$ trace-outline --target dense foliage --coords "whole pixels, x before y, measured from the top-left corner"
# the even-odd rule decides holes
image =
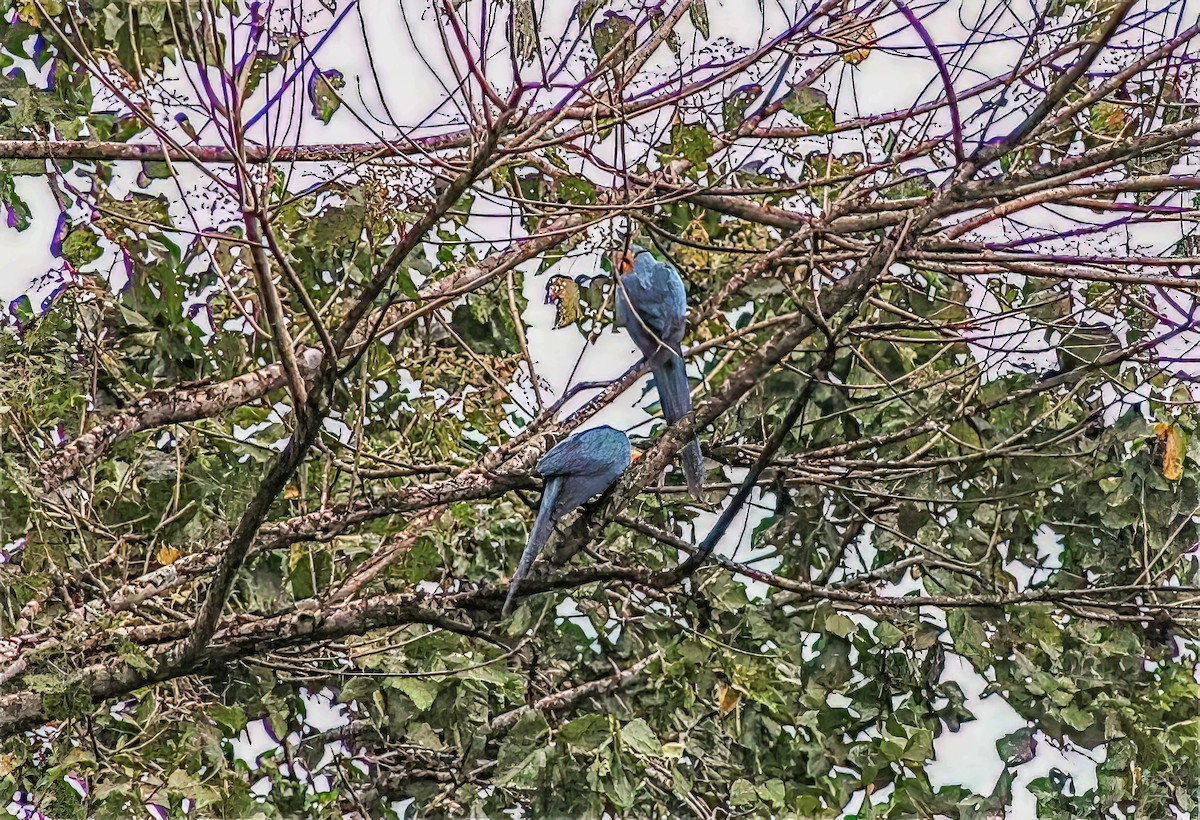
[[[50,816],[380,816],[399,810],[422,816],[605,816],[993,817],[1036,800],[1038,817],[1190,817],[1200,810],[1200,697],[1195,646],[1200,455],[1192,400],[1198,88],[1194,25],[1182,3],[1064,0],[965,12],[955,3],[807,4],[791,18],[755,3],[447,0],[422,9],[338,3],[5,0],[0,65],[0,194],[14,247],[34,236],[53,267],[23,272],[0,334],[0,800]],[[612,326],[613,253],[633,234],[686,280],[695,413],[667,430],[627,334]],[[499,610],[537,503],[536,459],[571,429],[620,425],[646,453],[612,490],[564,525],[509,620]],[[700,567],[680,566],[744,480],[757,483],[747,513]],[[710,470],[702,503],[684,493],[677,451],[698,430]],[[993,721],[976,753],[999,773],[980,786],[954,740],[985,708]],[[250,765],[235,750],[265,728],[275,743]]]

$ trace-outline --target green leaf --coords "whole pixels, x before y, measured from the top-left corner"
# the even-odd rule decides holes
[[[1087,730],[1095,721],[1095,716],[1090,712],[1085,711],[1073,705],[1062,709],[1059,714],[1066,723],[1071,727],[1079,731]]]
[[[763,89],[758,85],[748,85],[735,90],[722,104],[722,125],[726,131],[732,131],[738,128],[745,121],[749,104],[758,98],[762,93]]]
[[[662,745],[653,731],[644,719],[638,718],[624,725],[620,731],[620,739],[623,746],[643,755],[656,757],[662,754]]]
[[[41,159],[6,159],[0,161],[0,171],[15,176],[44,176],[47,171],[46,161]]]
[[[997,740],[996,749],[1001,759],[1009,766],[1020,766],[1033,758],[1036,752],[1035,729],[1024,727]]]
[[[103,30],[105,39],[112,41],[116,40],[118,35],[127,24],[121,13],[119,6],[115,3],[111,3],[104,8]]]
[[[4,204],[8,215],[8,224],[20,231],[26,230],[31,225],[31,212],[29,207],[16,192],[15,181],[11,173],[0,173],[0,204]]]
[[[170,179],[173,175],[172,165],[165,161],[144,160],[141,164],[143,175],[148,179]]]
[[[707,158],[713,154],[715,150],[713,139],[707,128],[699,124],[690,124],[676,123],[671,130],[671,153],[687,160],[695,167],[705,167]]]
[[[229,734],[235,735],[240,733],[248,725],[248,719],[243,709],[236,706],[229,706],[219,703],[213,703],[209,709],[209,713],[215,721],[226,729]]]
[[[524,62],[528,63],[537,51],[538,43],[538,35],[533,7],[532,0],[514,0],[513,6],[516,24],[516,40],[515,44],[517,53]]]
[[[32,302],[27,295],[23,294],[9,304],[9,311],[17,320],[20,327],[26,327],[36,319],[36,313],[33,307]]]
[[[608,4],[609,0],[584,0],[578,8],[579,21],[581,25],[585,25],[589,24],[599,10]]]
[[[757,790],[748,780],[740,779],[735,780],[730,788],[729,799],[731,804],[737,806],[744,806],[756,804],[758,800]]]
[[[786,786],[783,781],[777,778],[773,778],[757,788],[758,794],[764,803],[776,809],[781,809],[785,807],[787,794]]]
[[[327,125],[341,105],[342,101],[337,91],[345,87],[345,80],[341,72],[337,70],[328,70],[314,73],[309,82],[308,94],[312,107],[312,115]]]
[[[439,689],[437,683],[432,679],[409,677],[391,679],[391,685],[403,692],[413,703],[419,711],[427,711],[433,704]]]
[[[592,29],[592,45],[597,57],[602,59],[619,47],[622,53],[617,59],[623,59],[636,43],[636,37],[630,34],[635,27],[634,21],[625,15],[619,14],[611,14]],[[629,34],[629,39],[623,39]]]
[[[495,779],[496,785],[531,785],[535,783],[538,774],[546,764],[548,758],[545,741],[549,734],[549,728],[544,716],[539,710],[527,710],[520,717],[502,743],[497,756]]]
[[[881,646],[889,648],[899,645],[903,641],[905,634],[903,631],[886,621],[881,621],[875,625],[874,632],[875,639],[879,641]]]
[[[556,733],[556,740],[565,744],[571,751],[580,752],[589,752],[594,751],[610,741],[612,734],[610,720],[606,715],[596,714],[588,714],[564,724]]]
[[[561,201],[571,204],[592,204],[596,202],[596,191],[594,185],[587,180],[579,177],[566,177],[557,181],[554,186],[555,193]]]
[[[90,230],[84,227],[77,227],[70,231],[62,243],[62,256],[76,268],[80,268],[99,258],[103,252],[99,245],[98,237]]]
[[[824,93],[808,86],[794,86],[782,102],[783,109],[800,118],[814,133],[821,134],[831,133],[835,125],[834,113]]]
[[[836,612],[829,615],[825,620],[824,627],[825,631],[836,635],[842,638],[848,638],[857,631],[857,626],[854,621],[847,616]]]
[[[430,539],[420,538],[405,555],[405,559],[400,572],[401,577],[411,584],[415,584],[428,578],[442,563],[441,556],[436,544]]]
[[[317,591],[317,583],[313,563],[312,553],[307,544],[297,543],[290,548],[289,575],[293,594],[297,599],[302,600],[314,597]]]
[[[986,668],[990,663],[992,652],[983,645],[988,641],[982,627],[967,609],[955,609],[947,613],[947,624],[954,643],[955,650],[971,661],[976,668]]]
[[[710,35],[710,24],[705,0],[695,0],[688,10],[690,19],[692,23],[703,38],[708,39]]]
[[[58,693],[66,690],[71,685],[69,681],[59,675],[40,674],[25,674],[22,679],[24,685],[32,691],[44,694]]]
[[[1114,138],[1119,136],[1131,125],[1130,109],[1126,106],[1104,101],[1100,101],[1091,108],[1089,120],[1092,130],[1101,135]]]

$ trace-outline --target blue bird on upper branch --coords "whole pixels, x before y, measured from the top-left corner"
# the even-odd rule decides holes
[[[681,344],[686,330],[687,314],[686,295],[682,279],[674,266],[657,260],[646,249],[633,245],[617,258],[615,266],[620,278],[616,294],[616,315],[618,324],[624,325],[651,367],[665,420],[672,425],[692,410],[692,404]],[[687,486],[693,497],[700,499],[706,474],[698,440],[694,438],[685,444],[681,453]]]
[[[628,468],[635,456],[626,433],[607,426],[599,426],[572,435],[548,451],[536,465],[536,470],[545,480],[543,497],[525,549],[509,587],[502,614],[505,618],[510,612],[521,581],[526,577],[532,564],[549,539],[557,523],[590,498],[603,492]]]

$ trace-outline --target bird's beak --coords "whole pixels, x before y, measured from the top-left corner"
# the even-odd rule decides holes
[[[631,454],[631,462],[635,462],[643,456],[643,451],[637,448],[633,448]]]

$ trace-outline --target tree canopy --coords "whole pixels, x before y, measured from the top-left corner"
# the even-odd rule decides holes
[[[14,273],[0,344],[0,800],[31,816],[485,816],[912,817],[1173,817],[1200,811],[1200,695],[1196,650],[1200,443],[1194,406],[1200,109],[1195,16],[1181,0],[1040,0],[1027,4],[817,0],[808,3],[436,0],[421,4],[207,0],[0,0],[0,201],[7,216],[6,247],[36,248],[46,264]],[[632,238],[685,280],[694,413],[665,426],[645,362],[613,319],[614,257]],[[539,501],[538,459],[569,433],[601,424],[622,428],[644,454],[608,491],[563,522],[506,619],[500,611]],[[708,477],[699,501],[684,486],[678,453],[694,434],[701,439]],[[236,751],[260,733],[269,750],[248,764]]]

